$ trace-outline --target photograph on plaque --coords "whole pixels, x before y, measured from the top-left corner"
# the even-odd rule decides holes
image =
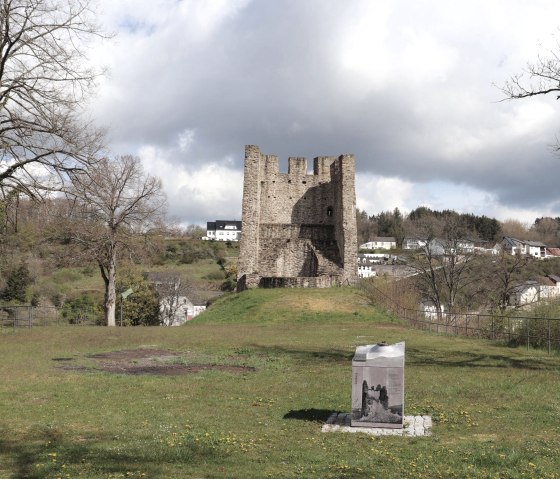
[[[404,386],[403,367],[355,367],[353,373],[352,426],[398,428],[402,427],[403,421]]]

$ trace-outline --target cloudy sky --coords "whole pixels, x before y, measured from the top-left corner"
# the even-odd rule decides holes
[[[184,225],[218,219],[240,219],[244,144],[258,144],[264,153],[277,154],[286,172],[288,156],[315,156],[353,153],[356,158],[357,206],[371,215],[397,207],[406,212],[421,205],[531,223],[539,216],[560,216],[560,157],[551,148],[560,132],[560,103],[546,97],[507,102],[498,87],[532,60],[556,47],[560,36],[560,2],[553,0],[472,0],[468,2],[379,0],[98,0],[99,23],[116,36],[91,49],[90,59],[109,68],[91,108],[99,123],[107,127],[113,153],[139,155],[148,171],[161,177],[168,197],[170,214]]]

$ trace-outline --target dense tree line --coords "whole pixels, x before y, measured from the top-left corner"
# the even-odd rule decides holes
[[[413,223],[432,218],[439,220],[452,220],[456,223],[461,224],[465,231],[465,235],[470,235],[472,239],[477,239],[490,242],[501,240],[501,229],[500,222],[493,218],[489,218],[484,215],[479,216],[469,213],[458,213],[453,210],[447,210],[439,211],[424,207],[419,207],[408,214],[408,219]]]

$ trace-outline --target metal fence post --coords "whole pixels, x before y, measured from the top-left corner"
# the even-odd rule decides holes
[[[530,348],[530,321],[529,323],[530,319],[528,318],[526,318],[527,340],[527,350],[531,349]]]
[[[550,319],[547,320],[548,326],[548,353],[550,356],[551,352],[551,330]]]
[[[477,336],[480,337],[480,314],[477,314]]]

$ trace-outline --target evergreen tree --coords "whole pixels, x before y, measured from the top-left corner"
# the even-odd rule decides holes
[[[0,294],[0,300],[7,302],[11,302],[26,303],[26,294],[28,286],[33,282],[26,264],[22,263],[19,267],[11,271],[7,278],[6,285]]]

